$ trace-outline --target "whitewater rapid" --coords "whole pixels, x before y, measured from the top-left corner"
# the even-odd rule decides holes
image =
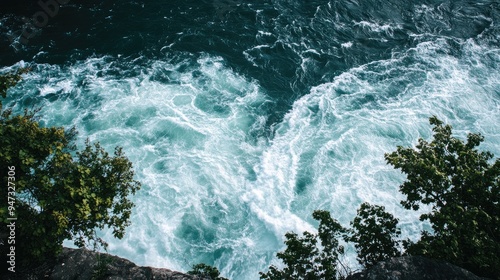
[[[285,232],[314,231],[317,225],[310,215],[317,209],[327,210],[346,227],[362,202],[383,205],[400,220],[403,238],[416,239],[427,225],[418,221],[419,213],[404,210],[398,202],[403,198],[397,189],[405,177],[384,162],[384,154],[394,151],[398,145],[413,146],[419,137],[430,139],[432,131],[427,119],[433,115],[452,125],[457,136],[465,139],[467,132],[478,132],[486,136],[481,148],[500,156],[500,49],[496,18],[489,18],[488,2],[469,9],[451,5],[409,4],[392,1],[380,11],[374,4],[351,1],[329,2],[315,7],[284,1],[273,1],[273,7],[264,3],[239,5],[214,19],[202,13],[192,25],[174,25],[170,34],[159,36],[159,52],[149,55],[91,51],[87,56],[77,49],[68,51],[66,62],[49,63],[50,51],[40,51],[27,64],[33,69],[10,91],[4,103],[19,114],[26,108],[41,108],[39,115],[42,125],[72,127],[78,129],[77,144],[81,147],[86,139],[99,142],[109,151],[120,145],[131,162],[142,188],[132,199],[135,205],[124,239],[116,241],[108,229],[98,233],[109,243],[108,251],[139,264],[188,271],[192,265],[202,262],[219,267],[223,276],[233,279],[258,279],[258,272],[267,270],[270,264],[280,265],[274,254],[282,248]],[[179,15],[182,24],[189,10],[180,4],[179,10],[171,9],[169,16]],[[346,263],[357,268],[353,248],[347,248]],[[143,23],[152,30],[151,26],[171,19],[163,17]],[[145,41],[155,42],[154,31],[144,35]],[[242,30],[248,31],[239,40],[230,37]],[[0,69],[5,73],[25,62]],[[400,17],[389,14],[394,9],[401,9]],[[245,24],[231,27],[234,18]],[[203,29],[196,25],[211,19]],[[198,34],[200,39],[193,44],[193,34]],[[135,34],[121,44],[133,42]]]
[[[119,144],[133,163],[136,174],[143,187],[133,199],[135,205],[131,224],[123,240],[115,240],[107,230],[101,233],[110,244],[109,252],[141,264],[187,271],[193,263],[206,262],[218,266],[224,275],[236,279],[255,279],[274,259],[275,252],[281,249],[284,234],[288,231],[314,231],[315,225],[310,214],[316,209],[326,209],[345,226],[352,219],[359,204],[365,201],[383,205],[400,219],[404,237],[416,238],[425,225],[417,221],[418,213],[403,210],[399,203],[402,198],[397,189],[404,177],[384,163],[384,153],[394,151],[397,145],[412,146],[419,137],[429,138],[431,134],[428,117],[435,115],[454,126],[457,134],[463,138],[467,132],[481,132],[486,138],[483,148],[500,155],[499,102],[500,74],[489,69],[500,60],[500,50],[484,49],[471,40],[462,42],[462,58],[440,54],[448,45],[439,41],[425,42],[397,57],[360,66],[338,76],[330,82],[313,87],[309,93],[296,101],[280,123],[273,125],[273,137],[266,137],[266,104],[271,102],[257,82],[238,75],[225,66],[223,59],[207,55],[175,64],[162,61],[148,61],[149,65],[136,66],[131,62],[115,57],[92,58],[67,66],[37,65],[8,96],[19,112],[27,104],[42,108],[40,115],[42,123],[49,125],[75,126],[79,132],[78,142],[81,146],[85,138],[101,142],[109,151]]]

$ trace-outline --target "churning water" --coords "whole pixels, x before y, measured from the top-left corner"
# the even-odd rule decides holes
[[[202,262],[217,266],[224,276],[234,279],[258,279],[258,273],[277,261],[274,254],[282,248],[286,231],[313,231],[316,225],[310,216],[315,209],[326,209],[345,226],[352,219],[358,206],[364,201],[383,205],[398,217],[405,237],[415,238],[426,225],[417,221],[418,214],[401,209],[398,188],[404,177],[385,163],[384,153],[394,151],[398,145],[413,146],[419,137],[429,138],[431,134],[428,118],[435,115],[454,126],[456,133],[462,137],[468,132],[480,132],[487,138],[482,147],[500,156],[500,4],[496,1],[412,1],[394,0],[284,1],[280,0],[256,1],[170,1],[152,0],[142,2],[70,1],[42,28],[33,28],[34,36],[25,44],[20,43],[24,24],[21,18],[39,10],[2,12],[0,30],[5,40],[0,59],[4,72],[26,62],[33,68],[22,82],[10,91],[6,102],[20,113],[24,108],[41,107],[41,120],[46,125],[75,126],[79,132],[79,145],[87,138],[100,142],[110,151],[118,145],[124,148],[144,188],[132,199],[136,204],[127,233],[122,240],[113,239],[109,231],[100,233],[110,243],[109,252],[141,264],[186,271],[194,264]],[[346,260],[354,265],[355,259],[351,249]]]

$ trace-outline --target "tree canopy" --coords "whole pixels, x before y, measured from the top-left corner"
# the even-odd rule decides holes
[[[126,228],[129,224],[131,211],[133,205],[128,196],[134,194],[140,187],[140,183],[135,180],[131,162],[125,156],[121,148],[117,147],[111,156],[98,143],[92,144],[87,141],[83,150],[77,150],[75,143],[76,130],[67,130],[61,127],[42,127],[38,121],[35,112],[26,112],[22,115],[13,115],[11,111],[2,109],[0,117],[0,176],[3,187],[1,189],[0,222],[10,224],[15,217],[15,252],[18,260],[30,265],[54,255],[59,252],[65,239],[73,240],[77,246],[106,245],[96,234],[97,229],[110,228],[116,238],[122,238]],[[20,78],[20,73],[0,77],[0,92],[4,97],[8,87],[13,86]],[[6,229],[4,224],[2,231]]]
[[[385,155],[386,162],[407,176],[399,188],[405,198],[401,203],[405,209],[418,210],[423,205],[429,205],[431,210],[421,215],[420,220],[429,222],[433,231],[423,231],[418,241],[401,240],[396,218],[382,207],[365,203],[360,206],[350,228],[345,228],[326,211],[315,210],[313,216],[319,223],[317,233],[304,232],[301,236],[292,232],[286,233],[285,250],[276,254],[283,266],[270,266],[268,272],[260,274],[261,279],[342,279],[349,270],[339,259],[345,251],[342,241],[354,243],[360,265],[368,268],[380,261],[404,254],[421,255],[450,262],[482,276],[500,279],[500,159],[495,160],[492,153],[477,148],[485,139],[478,133],[469,133],[465,141],[452,135],[452,128],[435,117],[430,117],[433,134],[431,142],[420,138],[416,147],[397,147],[396,151]],[[84,149],[78,150],[75,144],[76,130],[59,127],[44,127],[38,122],[35,111],[25,111],[23,115],[15,115],[8,109],[3,108],[0,100],[0,177],[1,183],[0,222],[4,224],[0,232],[2,238],[9,234],[7,225],[15,225],[15,253],[23,265],[30,265],[58,253],[65,239],[73,240],[79,247],[106,243],[95,234],[98,229],[110,228],[116,238],[122,238],[129,223],[133,204],[128,198],[140,188],[140,183],[135,180],[132,165],[118,146],[111,155],[97,143],[86,141]],[[0,95],[5,98],[8,88],[14,86],[27,70],[23,69],[15,73],[0,75]],[[223,279],[216,268],[201,264],[193,267],[191,274]]]
[[[326,242],[318,246],[316,238],[326,233],[321,230],[325,223],[321,220],[317,234],[306,232],[300,237],[294,233],[286,233],[286,250],[278,253],[277,257],[282,260],[284,268],[270,267],[268,273],[261,273],[261,279],[334,279],[317,267],[336,267],[343,248],[337,247],[339,243],[339,232],[344,232],[341,237],[344,241],[353,243],[358,255],[358,262],[365,267],[370,267],[380,261],[404,254],[425,256],[436,259],[444,260],[469,270],[480,276],[500,279],[500,188],[500,159],[493,160],[493,153],[476,149],[484,139],[480,134],[469,133],[465,142],[453,136],[451,125],[445,125],[436,117],[430,117],[430,123],[433,127],[433,139],[429,142],[421,138],[414,148],[397,147],[396,151],[384,155],[387,163],[402,171],[408,177],[399,189],[407,198],[400,203],[407,209],[417,210],[423,205],[431,205],[431,212],[422,214],[420,220],[430,222],[433,232],[424,231],[418,241],[400,240],[400,230],[397,225],[398,221],[392,214],[385,212],[383,207],[363,203],[358,210],[357,215],[351,223],[352,228],[343,229],[338,222],[330,218],[326,224],[335,225],[335,230],[320,238]],[[320,258],[325,253],[319,253],[326,248],[334,249],[337,253],[330,253],[331,258]],[[325,211],[317,212],[329,217],[329,213]]]
[[[334,279],[341,278],[345,273],[342,269],[342,265],[338,258],[344,252],[344,248],[340,245],[339,240],[345,230],[337,221],[333,219],[328,211],[316,210],[313,214],[313,218],[319,222],[318,233],[314,234],[306,231],[301,238],[296,233],[290,232],[285,235],[287,248],[282,252],[277,253],[277,257],[282,260],[285,266],[281,269],[273,265],[269,267],[269,272],[261,274],[260,278],[269,280],[292,279]]]
[[[500,271],[500,159],[493,160],[493,153],[476,149],[484,139],[479,133],[469,133],[466,142],[452,135],[452,128],[433,116],[430,120],[434,133],[432,141],[419,140],[415,148],[398,147],[396,151],[385,156],[388,163],[399,169],[407,176],[407,180],[400,186],[400,190],[407,198],[400,203],[407,209],[417,210],[421,204],[432,206],[432,211],[421,215],[420,220],[427,220],[431,223],[433,232],[423,232],[419,242],[407,244],[408,253],[422,255],[445,260],[481,275],[489,277],[500,277]]]
[[[205,279],[218,280],[227,280],[229,279],[220,276],[220,274],[219,270],[215,267],[202,263],[194,265],[193,264],[192,270],[187,272],[188,274],[197,276],[201,277]]]
[[[385,212],[384,206],[374,206],[364,202],[357,211],[357,215],[351,223],[352,229],[350,229],[349,234],[345,236],[346,240],[354,243],[358,255],[357,259],[361,265],[368,268],[374,265],[380,261],[402,255],[398,248],[400,241],[397,240],[401,232],[397,226],[398,220],[392,214]]]

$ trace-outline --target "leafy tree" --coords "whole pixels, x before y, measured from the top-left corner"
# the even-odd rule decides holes
[[[434,134],[431,143],[419,138],[418,145],[414,148],[398,147],[396,151],[385,155],[387,162],[407,175],[407,179],[400,187],[400,191],[407,196],[401,203],[407,209],[418,210],[421,205],[430,205],[432,210],[428,213],[422,214],[420,220],[428,220],[432,226],[433,232],[424,231],[418,242],[403,241],[406,252],[413,255],[422,255],[447,261],[470,270],[478,275],[500,279],[500,187],[500,159],[493,160],[493,154],[476,149],[483,140],[481,134],[469,133],[466,142],[452,136],[452,127],[444,124],[434,116],[430,120]],[[343,232],[343,237],[345,241],[354,243],[358,254],[358,260],[364,267],[370,267],[382,260],[401,255],[398,249],[400,231],[397,227],[397,220],[382,207],[363,203],[357,211],[357,215],[351,223],[352,229],[344,229],[325,211],[315,211],[315,218],[321,221],[318,235],[305,232],[303,238],[294,233],[286,233],[286,250],[277,254],[286,266],[281,270],[271,265],[267,273],[261,273],[261,279],[335,279],[338,256],[338,252],[342,252],[342,247],[338,247],[339,234]],[[321,250],[333,253],[326,259]],[[321,248],[317,243],[318,236],[322,240]],[[321,229],[323,225],[328,225],[329,230]]]
[[[407,242],[407,249],[410,254],[418,254],[445,260],[467,269],[479,275],[490,277],[500,277],[500,187],[500,159],[493,161],[493,154],[475,149],[483,140],[481,134],[469,133],[466,142],[452,136],[452,127],[444,124],[434,116],[430,120],[434,134],[431,143],[419,138],[418,145],[414,148],[397,147],[397,151],[385,155],[387,162],[407,175],[407,179],[400,187],[400,191],[406,195],[406,200],[401,202],[404,208],[418,210],[421,204],[432,206],[431,212],[421,215],[420,220],[427,220],[431,223],[433,232],[423,232],[420,240],[415,243]]]
[[[14,73],[9,73],[2,75],[0,75],[0,96],[4,98],[6,97],[7,90],[11,87],[16,85],[22,78],[22,74],[29,72],[29,68],[22,68],[20,69]],[[2,110],[2,104],[0,100],[0,110]]]
[[[401,233],[397,226],[398,220],[392,214],[385,212],[384,206],[373,206],[368,203],[363,203],[357,211],[357,215],[351,223],[352,228],[349,233],[352,234],[345,239],[354,243],[358,255],[357,259],[361,265],[368,268],[381,261],[401,255],[398,249],[398,242],[396,239]]]
[[[333,279],[342,278],[337,268],[338,265],[342,265],[338,259],[340,254],[343,254],[344,250],[339,244],[339,239],[345,231],[345,230],[336,220],[332,219],[328,211],[315,210],[313,214],[313,218],[319,221],[318,233],[314,234],[309,232],[304,232],[301,238],[296,233],[290,232],[285,235],[287,248],[282,252],[277,253],[277,257],[284,263],[285,267],[280,269],[273,265],[269,267],[268,273],[260,273],[260,278],[271,280],[294,279]],[[320,246],[318,243],[319,238]]]
[[[134,180],[131,162],[125,157],[121,148],[116,148],[113,156],[109,155],[98,143],[93,145],[86,141],[84,150],[78,151],[74,145],[75,131],[57,127],[41,127],[33,112],[26,112],[22,115],[14,115],[8,110],[2,110],[0,117],[0,179],[3,186],[0,190],[0,219],[3,223],[8,223],[7,218],[17,217],[15,224],[16,257],[26,265],[32,265],[56,254],[62,249],[62,242],[66,239],[74,240],[77,246],[82,247],[97,243],[105,245],[105,242],[96,236],[96,229],[111,228],[115,237],[122,238],[126,227],[130,224],[129,220],[133,204],[127,197],[140,189],[140,183]],[[6,77],[0,78],[0,86],[12,86],[20,77]],[[7,197],[11,197],[15,199],[8,202]],[[8,228],[4,224],[1,230]],[[2,88],[2,96],[6,89]]]
[[[401,233],[397,226],[398,220],[384,210],[383,206],[373,206],[364,202],[357,211],[357,215],[351,223],[353,229],[345,229],[335,220],[330,217],[330,212],[317,210],[313,213],[313,217],[320,222],[317,235],[304,231],[302,238],[292,232],[285,234],[287,248],[282,252],[277,253],[277,257],[283,261],[285,267],[281,270],[274,266],[270,266],[269,271],[261,274],[261,279],[275,280],[282,279],[342,279],[351,271],[339,261],[339,256],[344,253],[344,247],[339,245],[339,239],[354,243],[358,254],[358,260],[363,266],[368,267],[372,266],[378,262],[396,256],[400,256],[397,246],[399,242],[395,239]],[[322,244],[317,244],[319,239]],[[343,271],[338,271],[340,266]]]
[[[201,263],[199,264],[193,265],[192,270],[187,272],[188,274],[203,277],[204,279],[219,280],[227,280],[229,279],[220,276],[220,274],[219,270],[215,267]]]

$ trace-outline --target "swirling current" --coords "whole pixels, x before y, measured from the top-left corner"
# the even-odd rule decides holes
[[[23,65],[32,69],[18,85],[10,90],[4,103],[20,113],[26,108],[41,108],[39,115],[43,125],[77,127],[79,146],[87,139],[98,141],[108,150],[120,145],[133,163],[137,178],[144,186],[132,199],[136,205],[123,240],[112,239],[112,233],[105,230],[99,233],[109,244],[109,252],[130,259],[138,264],[188,271],[193,264],[202,262],[217,266],[225,277],[233,279],[258,279],[258,273],[279,262],[274,255],[282,248],[286,231],[314,231],[316,224],[311,215],[316,208],[328,210],[346,226],[362,201],[383,205],[399,219],[405,237],[415,239],[427,225],[418,221],[418,213],[406,211],[400,206],[398,188],[404,177],[385,163],[383,154],[395,150],[398,145],[413,146],[419,137],[429,138],[432,132],[427,119],[434,114],[452,126],[461,138],[468,132],[481,132],[486,139],[481,147],[500,156],[500,5],[496,0],[412,0],[375,0],[299,1],[281,0],[93,1],[71,0],[44,18],[36,12],[44,11],[36,1],[4,2],[0,11],[0,61],[2,74]],[[356,267],[354,251],[348,247],[347,262]]]

